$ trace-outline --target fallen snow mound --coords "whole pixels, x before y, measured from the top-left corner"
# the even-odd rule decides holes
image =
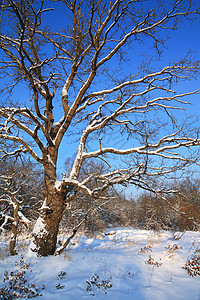
[[[54,256],[42,258],[28,257],[25,249],[19,252],[18,256],[12,257],[8,256],[0,261],[0,278],[1,288],[4,290],[9,287],[9,280],[5,280],[5,270],[8,277],[15,272],[19,272],[20,264],[14,262],[22,260],[21,254],[23,257],[23,264],[29,266],[23,275],[26,279],[26,285],[29,289],[33,288],[36,294],[41,295],[40,298],[50,300],[63,299],[76,300],[84,298],[90,300],[92,295],[98,299],[128,299],[141,300],[145,299],[160,300],[187,299],[200,300],[200,277],[197,272],[194,276],[190,276],[187,264],[195,270],[199,268],[198,261],[200,250],[200,232],[187,232],[183,233],[179,232],[175,233],[164,231],[159,232],[143,230],[138,230],[130,228],[116,228],[101,234],[97,234],[95,238],[88,238],[83,235],[78,235],[72,241],[70,246],[59,256]],[[194,256],[196,252],[197,262],[194,263]],[[67,237],[60,237],[61,242]],[[1,241],[1,246],[6,242]],[[193,259],[193,266],[191,262]]]

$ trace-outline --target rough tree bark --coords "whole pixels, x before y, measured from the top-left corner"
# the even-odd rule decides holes
[[[31,250],[41,256],[51,255],[55,253],[56,247],[57,237],[59,226],[65,207],[67,188],[63,188],[59,190],[56,187],[56,182],[57,178],[56,173],[56,169],[57,151],[53,148],[49,147],[47,157],[45,158],[44,169],[44,175],[45,191],[46,197],[44,202],[40,210],[40,216],[36,223],[35,228],[33,234],[33,238],[31,246]]]
[[[19,214],[18,216],[19,208],[19,203],[17,202],[16,204],[15,202],[13,217],[14,220],[12,224],[12,232],[10,242],[9,248],[10,250],[10,254],[12,255],[16,255],[17,253],[16,248],[14,247],[16,247],[17,231],[19,223]]]

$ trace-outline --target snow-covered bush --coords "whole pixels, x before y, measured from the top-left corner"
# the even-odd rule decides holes
[[[10,272],[6,271],[4,273],[4,279],[3,281],[4,285],[0,290],[0,299],[5,300],[9,300],[19,298],[32,298],[38,296],[42,296],[41,292],[41,289],[44,289],[44,284],[41,288],[37,288],[34,283],[28,283],[26,276],[27,271],[31,271],[29,263],[25,263],[23,255],[22,254],[20,261],[15,263],[17,267],[16,270],[11,270]]]
[[[167,246],[166,249],[169,253],[172,253],[179,249],[182,249],[182,247],[180,247],[176,244],[171,244]]]
[[[87,291],[91,292],[91,295],[95,295],[94,294],[95,289],[103,289],[104,293],[107,294],[107,289],[111,288],[112,286],[112,278],[110,277],[109,279],[101,280],[98,274],[92,274],[90,277],[90,279],[86,280],[87,285],[86,290]]]
[[[159,267],[163,264],[160,262],[155,261],[155,260],[150,254],[148,260],[145,261],[145,264],[149,264],[154,266]],[[161,259],[162,258],[158,259],[161,260]]]
[[[199,249],[195,251],[193,257],[187,261],[183,267],[183,268],[187,270],[189,275],[193,277],[196,276],[200,276],[200,249]]]
[[[140,249],[139,253],[143,253],[150,252],[151,251],[152,253],[152,246],[150,245],[145,245],[144,247]]]

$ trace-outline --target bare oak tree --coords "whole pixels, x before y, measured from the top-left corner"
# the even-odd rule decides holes
[[[148,7],[147,2],[132,0],[103,1],[71,0],[38,1],[28,0],[4,0],[1,6],[1,32],[0,36],[2,87],[3,100],[0,109],[0,138],[20,144],[16,151],[28,152],[44,169],[44,180],[46,197],[41,208],[41,214],[35,226],[31,248],[38,255],[46,256],[55,252],[58,229],[63,213],[66,201],[70,201],[76,191],[80,191],[90,197],[101,197],[101,193],[114,184],[133,184],[151,191],[164,198],[164,192],[171,192],[155,186],[153,178],[179,170],[195,161],[195,157],[185,150],[200,144],[198,133],[195,128],[188,134],[187,123],[177,121],[174,112],[179,111],[186,105],[189,96],[199,92],[200,90],[176,92],[174,86],[180,82],[197,76],[199,71],[198,61],[192,59],[190,53],[181,59],[162,66],[157,62],[151,63],[151,59],[146,56],[142,64],[136,62],[133,53],[142,42],[148,55],[148,47],[154,46],[158,56],[162,54],[162,50],[166,43],[165,34],[176,29],[178,24],[183,20],[189,21],[198,16],[200,10],[192,1],[176,0],[167,2],[155,1],[152,8]],[[56,172],[59,149],[65,135],[66,156],[69,156],[71,141],[77,142],[77,151],[69,176],[64,175],[62,181],[58,181]],[[89,158],[103,159],[111,170],[103,174],[92,174],[83,180],[78,179],[82,163]],[[55,10],[59,8],[67,13],[58,16]],[[121,145],[127,138],[129,138],[127,145]],[[90,184],[94,179],[98,186]],[[124,156],[124,163],[119,161]]]

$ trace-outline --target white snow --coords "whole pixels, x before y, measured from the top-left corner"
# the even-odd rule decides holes
[[[45,230],[45,225],[43,221],[43,218],[40,216],[37,220],[32,232],[33,236],[36,234],[37,234],[37,237],[45,237],[45,233],[47,233],[46,228]],[[27,257],[36,257],[36,253],[31,250],[32,249],[36,249],[36,245],[34,243],[34,238],[31,238],[27,253]]]
[[[30,222],[30,220],[23,215],[19,210],[18,213],[18,214],[20,218],[25,224],[29,224]]]
[[[26,271],[28,282],[34,283],[38,287],[45,284],[45,289],[41,291],[43,295],[40,299],[50,300],[63,299],[71,300],[86,299],[100,299],[154,300],[176,300],[183,299],[200,300],[200,277],[190,277],[185,269],[182,268],[187,259],[193,255],[194,251],[200,248],[200,232],[188,232],[173,234],[172,232],[164,231],[158,232],[128,228],[116,228],[103,234],[99,234],[94,238],[88,238],[83,235],[78,235],[71,241],[71,245],[59,256],[53,256],[41,258],[33,257],[28,257],[25,250],[14,257],[9,256],[0,261],[0,287],[4,287],[3,279],[5,270],[9,271],[15,268],[15,261],[19,261],[21,253],[23,253],[25,261],[30,263],[32,272]],[[149,258],[149,254],[157,262],[162,264],[158,267],[145,263]],[[90,283],[95,281],[95,277],[98,284]],[[60,240],[64,240],[64,237],[59,237]],[[107,283],[108,289],[104,288]],[[179,238],[174,240],[174,236]]]
[[[48,207],[46,203],[46,197],[45,200],[44,200],[42,205],[40,209],[41,211],[47,209],[49,209],[49,205]]]
[[[41,216],[38,218],[33,230],[33,234],[35,233],[39,234],[37,233],[41,232],[45,231],[45,226],[43,218]]]
[[[61,180],[60,182],[57,178],[54,185],[56,190],[60,190],[61,186]]]
[[[55,165],[50,156],[51,155],[47,155],[48,160],[55,168]]]

